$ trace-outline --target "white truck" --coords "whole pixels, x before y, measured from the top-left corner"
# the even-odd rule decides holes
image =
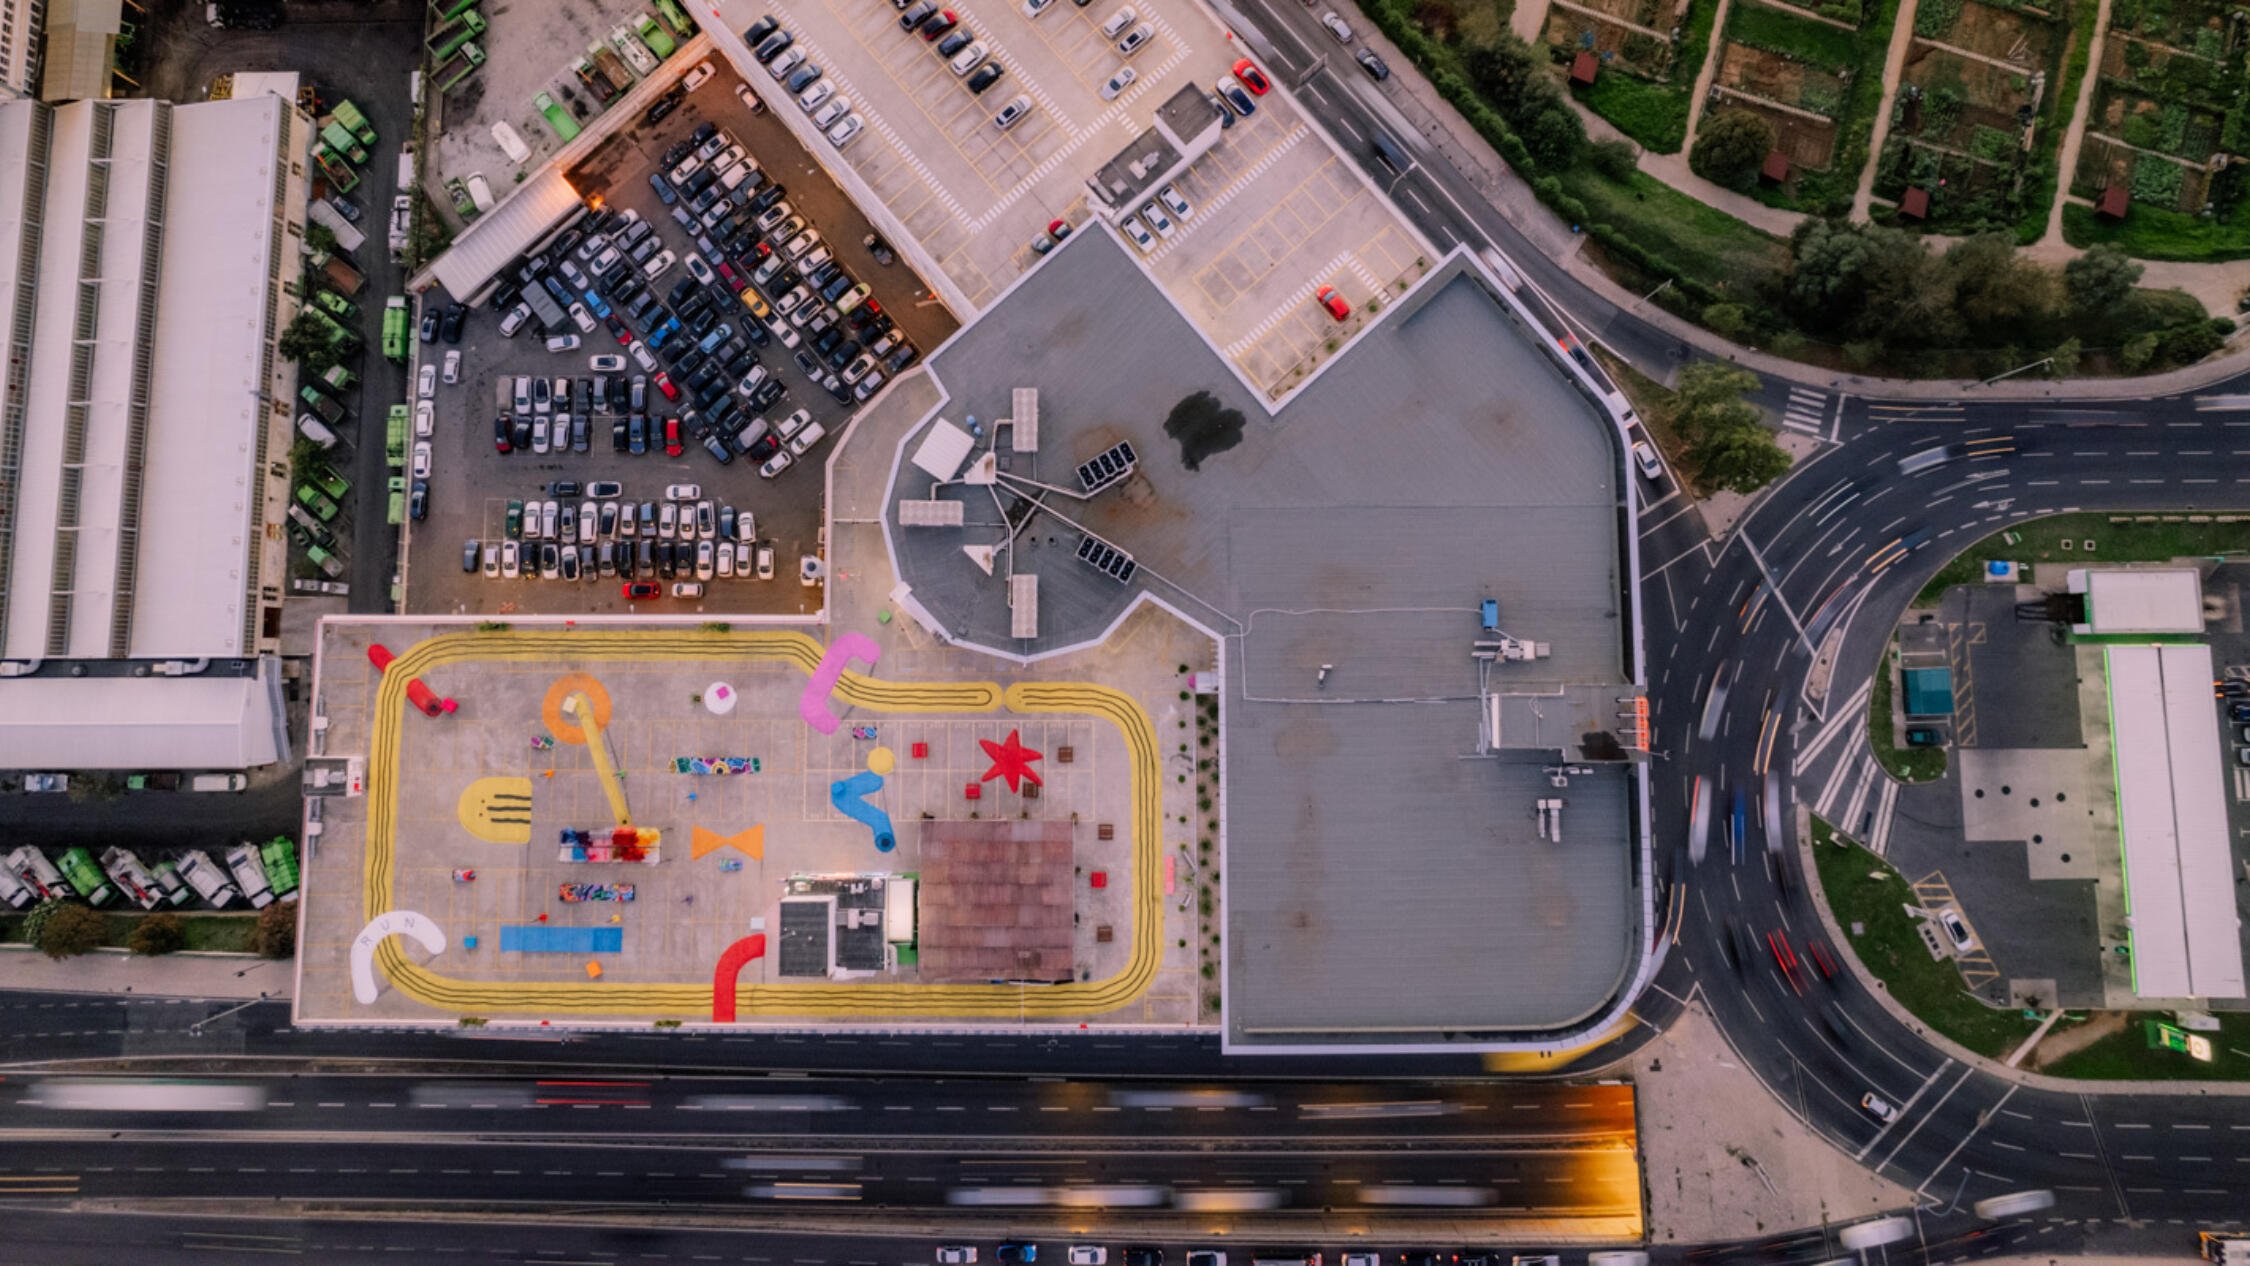
[[[177,873],[212,909],[223,909],[231,903],[237,894],[223,872],[204,850],[188,850],[180,855],[176,864]]]
[[[193,894],[179,875],[173,862],[160,858],[151,870],[156,882],[162,890],[169,905],[178,906],[187,902]]]
[[[0,867],[0,901],[5,901],[9,907],[21,910],[32,904],[35,898],[31,889],[22,882],[10,871]]]
[[[114,846],[104,850],[99,859],[103,870],[121,891],[145,910],[155,908],[166,896],[153,876],[130,850]]]
[[[6,868],[41,899],[55,899],[71,896],[73,892],[51,860],[35,845],[23,845],[11,852],[6,859]]]
[[[307,204],[308,218],[327,227],[335,237],[338,245],[347,252],[355,254],[365,243],[365,235],[325,199],[312,199]]]
[[[388,231],[388,248],[394,260],[403,256],[409,241],[411,222],[412,204],[410,195],[402,192],[395,196],[390,215]]]
[[[209,773],[192,776],[185,789],[191,792],[238,792],[244,790],[247,784],[246,775],[239,773]]]
[[[262,908],[272,903],[274,897],[267,879],[259,851],[256,846],[244,842],[229,850],[226,855],[227,864],[236,884],[254,908]]]

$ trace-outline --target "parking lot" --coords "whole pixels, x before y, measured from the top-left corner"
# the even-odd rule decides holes
[[[1142,256],[1158,280],[1214,344],[1272,399],[1304,379],[1335,346],[1427,270],[1432,256],[1410,227],[1315,130],[1293,102],[1276,91],[1257,97],[1258,112],[1225,131],[1219,143],[1173,184],[1193,214],[1169,217],[1175,229]],[[1351,314],[1340,321],[1314,299],[1323,285],[1335,287]]]
[[[1232,64],[1231,46],[1202,9],[1174,0],[1132,0],[1132,28],[1146,22],[1151,35],[1132,55],[1121,55],[1101,26],[1128,5],[1122,0],[1096,0],[1086,7],[1057,0],[1033,19],[1014,2],[948,6],[1004,74],[980,96],[972,93],[927,40],[900,29],[901,7],[854,0],[800,0],[783,6],[761,0],[737,0],[722,7],[728,31],[712,33],[729,55],[742,58],[741,32],[770,11],[867,122],[865,131],[840,154],[974,305],[986,305],[1036,259],[1029,244],[1054,218],[1082,221],[1086,179],[1147,125],[1156,105],[1186,82],[1212,83]],[[993,117],[1019,94],[1030,99],[1029,113],[1003,131]],[[1104,82],[1129,65],[1137,78],[1111,101],[1102,97]]]
[[[657,248],[679,261],[652,278],[625,262],[660,308],[635,319],[627,306],[605,300],[633,343],[625,345],[590,307],[591,332],[566,322],[580,347],[549,353],[535,320],[510,339],[498,333],[503,314],[488,305],[468,314],[461,337],[460,382],[436,386],[426,516],[411,525],[410,609],[472,613],[646,611],[799,613],[819,609],[820,590],[798,583],[799,558],[818,551],[824,463],[854,410],[812,382],[779,335],[750,347],[750,313],[723,278],[686,290],[711,293],[712,329],[731,328],[734,342],[785,389],[781,398],[755,410],[726,370],[698,402],[688,384],[700,366],[691,325],[649,358],[683,393],[677,402],[664,398],[654,373],[640,361],[647,339],[677,311],[670,294],[690,278],[685,262],[700,250],[647,179],[669,150],[707,122],[724,128],[758,166],[764,180],[784,184],[784,201],[818,233],[845,275],[863,280],[872,292],[853,314],[872,308],[897,321],[900,340],[920,350],[946,338],[955,321],[903,263],[880,264],[863,240],[872,230],[771,117],[753,119],[720,60],[715,75],[660,124],[625,129],[569,175],[583,196],[646,222]],[[487,575],[462,568],[465,542],[496,543],[506,538],[510,503],[552,499],[572,510],[598,480],[621,485],[606,501],[661,512],[670,485],[695,484],[718,518],[727,507],[753,515],[758,542],[772,547],[774,580],[720,577],[715,564],[703,596],[674,598],[671,587],[697,575],[597,575],[571,583]],[[494,417],[513,413],[513,379],[517,376],[572,379],[572,414],[588,418],[583,448],[517,444],[527,427],[511,424],[511,453],[497,451]],[[700,444],[699,426],[726,442],[758,417],[777,424],[801,410],[811,417],[791,438],[824,433],[773,478],[740,451],[723,466]],[[608,371],[609,407],[578,398],[592,383],[594,355],[625,356],[624,369]],[[717,257],[747,280],[762,236],[748,230]],[[646,452],[631,453],[631,382],[645,377]],[[665,597],[629,603],[621,587],[627,580],[655,580]],[[784,268],[752,293],[778,299],[793,268]],[[596,539],[639,547],[638,525]],[[667,453],[663,423],[679,417],[679,453]],[[423,361],[441,366],[449,344],[424,344]],[[805,351],[812,327],[781,321]],[[557,480],[578,483],[578,493],[550,494]],[[584,272],[593,266],[572,249],[570,262]],[[614,441],[624,427],[626,451]]]

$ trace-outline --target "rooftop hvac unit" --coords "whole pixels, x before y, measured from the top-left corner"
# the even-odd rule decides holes
[[[1123,584],[1129,582],[1137,571],[1137,562],[1129,555],[1092,537],[1083,537],[1076,551],[1079,560]]]
[[[1121,442],[1077,467],[1077,474],[1085,494],[1091,495],[1129,476],[1137,466],[1137,455],[1129,442]]]

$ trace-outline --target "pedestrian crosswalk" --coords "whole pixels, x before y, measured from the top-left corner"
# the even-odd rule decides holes
[[[1826,435],[1830,396],[1826,393],[1800,387],[1791,387],[1789,397],[1783,411],[1783,425],[1789,429],[1815,436]]]

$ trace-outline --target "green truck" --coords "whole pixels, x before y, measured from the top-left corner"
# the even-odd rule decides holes
[[[299,484],[294,491],[298,501],[323,522],[332,521],[340,511],[336,503],[309,484]]]
[[[335,318],[357,320],[361,314],[357,305],[341,295],[324,289],[315,291],[313,298],[318,308]]]
[[[567,143],[579,135],[582,129],[575,119],[545,91],[537,93],[532,104],[540,111],[559,141]]]
[[[404,297],[395,295],[386,299],[382,330],[382,351],[385,358],[396,363],[404,363],[407,359],[411,334],[409,327],[409,315]]]
[[[481,14],[472,9],[439,27],[428,39],[427,44],[433,62],[443,64],[465,45],[487,31],[487,22]]]
[[[405,465],[409,431],[411,424],[411,415],[407,405],[400,403],[390,406],[386,434],[386,453],[388,464],[394,469],[403,469]]]
[[[330,113],[333,121],[347,128],[362,146],[371,147],[377,143],[377,134],[371,124],[354,103],[346,99],[338,102]]]
[[[343,562],[327,549],[318,544],[309,544],[306,549],[307,559],[319,567],[331,579],[340,578],[346,569]]]
[[[356,386],[359,380],[358,375],[344,365],[334,365],[311,380],[313,385],[321,388],[339,399]]]
[[[676,35],[682,39],[690,38],[699,28],[674,0],[655,0],[657,11]]]
[[[101,870],[88,850],[82,847],[75,847],[61,854],[56,863],[68,883],[88,904],[99,907],[115,899],[115,890]]]
[[[346,412],[340,404],[311,385],[300,388],[300,400],[308,409],[330,425],[340,425],[346,417]]]
[[[405,519],[406,501],[406,482],[403,476],[393,475],[388,480],[388,499],[387,522],[394,526],[401,525]]]
[[[338,156],[353,166],[364,166],[368,158],[368,151],[357,139],[348,127],[333,120],[321,126],[318,136],[320,143],[331,153]]]
[[[324,142],[314,145],[314,158],[332,192],[341,194],[351,192],[359,182],[359,177],[344,157],[330,150]]]
[[[661,60],[669,57],[677,48],[675,41],[650,14],[644,12],[634,17],[635,29],[643,43]]]
[[[285,836],[278,836],[260,846],[261,860],[270,886],[276,898],[285,901],[293,900],[299,884],[299,869],[294,841]]]

